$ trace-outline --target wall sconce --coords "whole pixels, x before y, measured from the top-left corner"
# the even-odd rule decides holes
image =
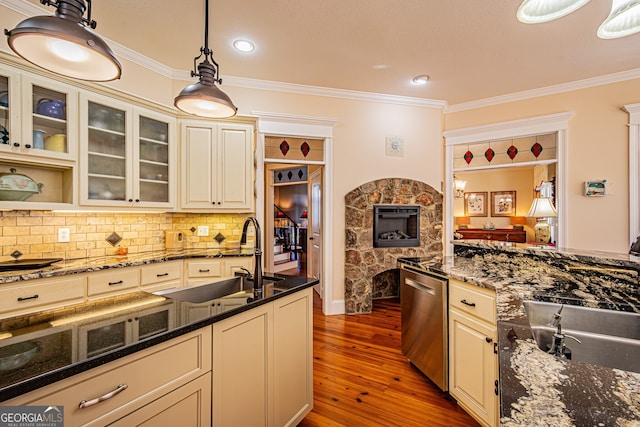
[[[454,176],[454,192],[455,190],[454,197],[457,198],[463,198],[464,194],[465,186],[466,188],[467,181],[457,179],[455,175]]]
[[[541,197],[539,198],[534,198],[530,209],[526,217],[533,217],[538,219],[534,228],[535,236],[535,241],[538,243],[549,243],[551,235],[549,222],[547,222],[547,218],[553,217],[557,217],[557,212],[550,198]]]

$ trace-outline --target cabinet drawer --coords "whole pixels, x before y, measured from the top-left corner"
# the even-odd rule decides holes
[[[19,284],[15,284],[4,286],[0,289],[0,313],[7,313],[7,316],[13,316],[37,310],[42,310],[84,301],[85,295],[85,276],[79,277],[66,277],[58,279],[44,279],[24,281]]]
[[[88,297],[105,296],[104,294],[117,294],[131,291],[138,287],[140,271],[138,267],[133,268],[120,268],[112,271],[101,273],[95,273],[88,276]]]
[[[210,277],[220,277],[222,273],[222,261],[188,261],[187,264],[187,273],[189,278]]]
[[[77,426],[82,425],[104,425],[151,402],[184,384],[211,370],[211,327],[206,327],[133,354],[50,385],[35,391],[3,403],[13,405],[50,405],[54,401],[56,405],[64,406],[65,424]],[[110,398],[83,408],[78,407],[82,401],[88,402],[108,394],[117,391]]]
[[[462,311],[473,315],[492,324],[496,324],[496,309],[495,292],[489,289],[467,284],[450,279],[449,284],[449,303],[450,307],[454,307]]]
[[[182,276],[182,261],[174,261],[172,262],[166,262],[144,266],[141,269],[141,285],[144,286],[156,284],[169,281],[181,280]]]

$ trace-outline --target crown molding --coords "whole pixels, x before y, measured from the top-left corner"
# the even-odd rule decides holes
[[[640,68],[630,70],[581,80],[572,82],[524,91],[463,103],[451,105],[444,112],[451,113],[480,108],[511,102],[519,101],[544,96],[551,95],[583,89],[640,78]]]

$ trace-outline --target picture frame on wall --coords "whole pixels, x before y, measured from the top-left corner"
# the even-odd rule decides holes
[[[516,210],[516,191],[501,191],[497,192],[491,192],[491,217],[502,217],[515,216]]]
[[[464,208],[465,216],[472,217],[482,217],[487,216],[488,192],[464,192]]]

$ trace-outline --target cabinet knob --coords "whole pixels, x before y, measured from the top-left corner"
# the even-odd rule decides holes
[[[25,144],[25,148],[29,149],[30,148],[32,147],[31,144]]]
[[[138,203],[140,202],[140,199],[136,199],[135,202]]]
[[[129,198],[131,199],[128,199],[128,202],[133,202],[133,199]]]
[[[18,147],[21,145],[17,142],[14,142],[13,145],[14,147]]]
[[[493,339],[489,337],[486,337],[485,340],[487,343],[492,343],[493,341]]]

